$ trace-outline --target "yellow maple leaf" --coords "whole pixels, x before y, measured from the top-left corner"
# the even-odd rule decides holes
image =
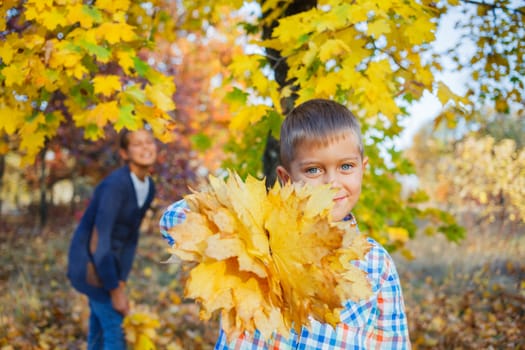
[[[155,315],[148,312],[135,312],[126,316],[123,321],[123,327],[126,339],[132,346],[132,350],[155,350],[156,347],[153,341],[156,337],[156,330],[160,325],[160,323]]]
[[[228,338],[232,339],[245,331],[252,332],[256,329],[268,340],[275,331],[288,337],[291,327],[310,326],[310,317],[334,325],[339,321],[339,313],[345,300],[357,300],[368,297],[371,293],[371,288],[364,272],[350,264],[350,260],[363,259],[370,248],[365,236],[358,234],[355,228],[347,223],[332,223],[330,216],[334,193],[325,186],[312,187],[287,184],[282,187],[278,184],[267,193],[264,181],[249,177],[244,183],[237,174],[231,172],[228,179],[224,180],[211,176],[207,186],[202,192],[195,192],[185,197],[190,210],[184,223],[171,228],[169,232],[176,242],[171,251],[181,259],[197,263],[191,271],[184,296],[197,300],[201,306],[201,317],[208,320],[214,312],[221,310],[221,325]]]
[[[47,29],[52,30],[56,29],[59,26],[63,26],[67,25],[67,21],[63,9],[53,7],[53,8],[42,12],[39,16],[42,20],[42,23]]]
[[[46,135],[45,131],[39,128],[39,120],[43,120],[45,123],[45,117],[43,113],[39,113],[32,122],[23,124],[19,132],[20,137],[21,135],[20,145],[20,149],[24,151],[25,155],[21,162],[25,163],[28,162],[32,162],[39,151],[43,146],[47,135]]]
[[[432,22],[429,17],[421,16],[414,21],[411,26],[407,26],[404,33],[411,45],[419,45],[423,43],[432,41],[435,37],[436,24]]]
[[[117,121],[119,116],[119,109],[116,101],[111,101],[109,102],[100,103],[93,108],[94,109],[89,110],[86,116],[86,119],[100,127],[104,127],[108,122],[113,123]]]
[[[9,42],[5,41],[5,42],[0,43],[0,57],[2,60],[4,64],[9,65],[11,62],[13,58],[15,51],[15,50]]]
[[[118,43],[122,41],[130,41],[135,39],[136,35],[134,31],[134,27],[126,23],[116,23],[106,22],[99,26],[96,30],[99,36],[105,38],[109,44],[114,44]]]
[[[368,24],[367,33],[374,36],[378,38],[382,35],[390,32],[390,26],[387,20],[383,19],[379,19],[369,23]]]
[[[141,118],[148,123],[152,130],[155,136],[160,141],[164,143],[168,143],[172,141],[177,136],[173,131],[176,126],[175,122],[169,114],[154,106],[146,106],[139,98],[138,103],[135,106],[135,111],[138,118]]]
[[[330,39],[325,42],[320,48],[319,53],[319,59],[324,62],[341,54],[350,51],[350,48],[342,40],[336,39]]]
[[[135,52],[132,50],[129,51],[117,51],[116,54],[117,59],[119,64],[122,68],[127,74],[131,74],[131,70],[134,66],[134,62],[133,59]]]
[[[17,62],[3,68],[1,71],[2,75],[4,75],[5,79],[5,85],[8,87],[16,85],[22,85],[26,78],[28,72],[28,68],[26,64],[21,62]]]
[[[87,5],[83,5],[81,2],[76,4],[72,4],[67,7],[67,13],[66,18],[70,24],[80,23],[80,26],[87,29],[92,28],[94,20],[91,16],[87,15],[85,9]]]
[[[448,86],[442,82],[438,82],[437,96],[442,105],[444,105],[451,100],[453,100],[456,95],[452,92]]]
[[[363,6],[357,6],[353,5],[355,6],[349,6],[349,8],[347,12],[346,10],[348,20],[354,23],[362,22],[367,20],[368,16],[369,10],[367,7]]]
[[[408,232],[405,228],[399,227],[388,227],[387,229],[387,233],[391,241],[396,242],[396,241],[404,243],[408,241],[409,237],[409,233]]]
[[[145,93],[147,98],[158,108],[164,111],[168,111],[173,110],[175,106],[172,95],[170,93],[170,89],[165,89],[166,84],[157,84],[155,85],[147,85],[145,89]]]
[[[31,8],[35,8],[38,12],[42,12],[43,11],[47,8],[49,8],[53,6],[53,0],[28,0],[26,4],[25,5],[28,9]]]
[[[128,0],[98,0],[96,4],[98,8],[105,10],[111,13],[113,13],[120,10],[126,10],[128,9],[130,5],[130,1]]]
[[[98,75],[93,78],[94,92],[99,93],[106,96],[110,96],[116,91],[120,91],[121,85],[119,76],[115,75]]]
[[[2,100],[0,103],[0,116],[9,116],[0,118],[0,130],[4,130],[8,135],[14,134],[19,127],[23,124],[25,115],[24,112],[18,109],[7,106],[3,106]]]
[[[335,95],[338,87],[338,83],[340,82],[340,77],[338,73],[330,72],[317,79],[317,84],[315,84],[315,93],[320,97],[329,97]]]
[[[229,126],[230,130],[235,131],[244,130],[250,125],[260,120],[268,111],[268,106],[264,105],[256,105],[254,106],[246,106],[240,110],[237,114],[234,115],[232,120]]]

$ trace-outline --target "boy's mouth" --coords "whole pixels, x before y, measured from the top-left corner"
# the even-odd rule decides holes
[[[348,197],[345,195],[341,196],[337,196],[333,198],[333,201],[336,202],[344,200],[344,199]]]

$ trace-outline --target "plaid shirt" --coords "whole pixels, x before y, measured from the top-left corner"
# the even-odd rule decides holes
[[[259,349],[298,349],[304,350],[323,349],[411,349],[400,281],[393,260],[384,248],[372,239],[367,238],[373,246],[364,259],[351,262],[356,266],[366,272],[372,287],[373,295],[367,300],[355,302],[349,300],[344,303],[344,310],[340,311],[341,323],[335,328],[312,319],[310,328],[302,327],[300,336],[292,329],[288,339],[276,333],[270,340],[265,340],[257,330],[254,334],[245,333],[228,344],[224,332],[220,330],[219,338],[214,349],[254,350]],[[175,243],[173,238],[168,234],[167,230],[185,219],[188,208],[183,200],[174,203],[166,209],[160,221],[160,229],[163,236],[171,246]]]

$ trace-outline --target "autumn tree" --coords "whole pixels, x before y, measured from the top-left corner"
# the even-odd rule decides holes
[[[64,118],[71,118],[76,126],[84,129],[84,138],[93,140],[104,136],[103,127],[109,123],[118,130],[124,127],[136,129],[145,121],[149,123],[157,136],[163,140],[170,140],[169,126],[173,119],[168,113],[175,108],[172,98],[175,88],[173,80],[148,65],[139,55],[140,49],[151,45],[154,31],[163,27],[169,32],[169,18],[159,6],[161,1],[146,2],[125,0],[115,1],[98,1],[92,4],[81,1],[19,1],[11,0],[2,2],[0,10],[4,14],[0,23],[0,56],[1,60],[0,73],[0,114],[11,117],[1,119],[0,130],[4,133],[18,137],[20,149],[25,152],[25,161],[31,162],[47,140],[53,137]]]
[[[25,1],[9,0],[0,4],[0,106],[0,133],[9,137],[13,146],[24,154],[23,164],[30,164],[40,159],[41,212],[46,201],[44,157],[48,141],[55,137],[60,126],[66,121],[83,130],[80,138],[96,140],[105,136],[105,127],[109,125],[118,131],[122,128],[137,129],[146,121],[160,140],[167,141],[173,137],[169,127],[173,122],[172,112],[175,107],[172,96],[175,90],[174,80],[148,65],[141,53],[142,49],[152,45],[155,33],[164,30],[169,34],[172,28],[170,17],[162,7],[163,1],[146,2],[125,0],[88,3],[81,1]]]
[[[442,52],[436,52],[435,59],[442,64],[443,69],[454,71],[462,71],[468,73],[466,98],[473,107],[460,111],[471,117],[484,106],[490,105],[499,113],[508,115],[515,108],[523,108],[525,89],[523,78],[525,71],[525,47],[523,43],[525,16],[525,6],[523,2],[508,0],[479,1],[475,0],[459,0],[450,2],[450,6],[445,6],[442,2],[438,2],[443,8],[443,13],[451,13],[456,31],[461,34],[457,41],[451,41],[449,47]],[[448,106],[455,107],[441,115],[441,119],[447,119],[450,124],[459,116],[452,112],[461,106]]]
[[[235,168],[245,176],[250,173],[260,177],[270,174],[262,172],[262,159],[268,133],[278,138],[281,121],[293,106],[316,96],[334,99],[346,105],[361,119],[366,142],[366,151],[371,160],[371,167],[366,176],[361,205],[357,209],[362,228],[390,248],[399,247],[417,231],[414,219],[420,215],[436,221],[435,229],[446,233],[452,238],[458,238],[461,232],[449,215],[419,209],[416,204],[425,198],[418,193],[407,200],[401,197],[401,186],[395,176],[413,172],[409,163],[393,145],[393,141],[402,131],[401,123],[407,116],[406,109],[412,101],[419,99],[425,90],[435,93],[446,103],[450,101],[459,105],[465,103],[464,99],[453,94],[445,84],[435,81],[433,72],[440,68],[438,62],[422,59],[428,53],[435,36],[437,20],[445,10],[432,3],[320,1],[264,1],[255,6],[243,6],[242,2],[232,3],[219,1],[207,6],[198,1],[185,3],[188,23],[194,26],[196,22],[206,25],[217,23],[229,12],[223,8],[229,5],[248,12],[253,8],[253,15],[241,24],[249,37],[250,52],[235,57],[230,66],[230,74],[227,81],[230,85],[229,101],[232,115],[230,126],[232,138],[227,148],[232,156],[226,165]]]
[[[521,136],[525,131],[523,116],[515,112],[505,116],[487,109],[473,122],[453,129],[442,126],[434,131],[431,125],[422,128],[415,137],[415,142],[406,155],[414,162],[421,185],[430,196],[431,203],[453,213],[467,225],[489,225],[495,223],[499,234],[503,231],[505,223],[510,223],[515,229],[525,221],[523,201],[525,178],[525,154]]]

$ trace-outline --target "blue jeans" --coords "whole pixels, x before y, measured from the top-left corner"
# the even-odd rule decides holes
[[[98,302],[91,299],[89,300],[90,310],[90,314],[88,336],[88,350],[126,350],[126,343],[122,326],[123,319],[123,315],[116,311],[113,307],[111,301],[105,302]]]

